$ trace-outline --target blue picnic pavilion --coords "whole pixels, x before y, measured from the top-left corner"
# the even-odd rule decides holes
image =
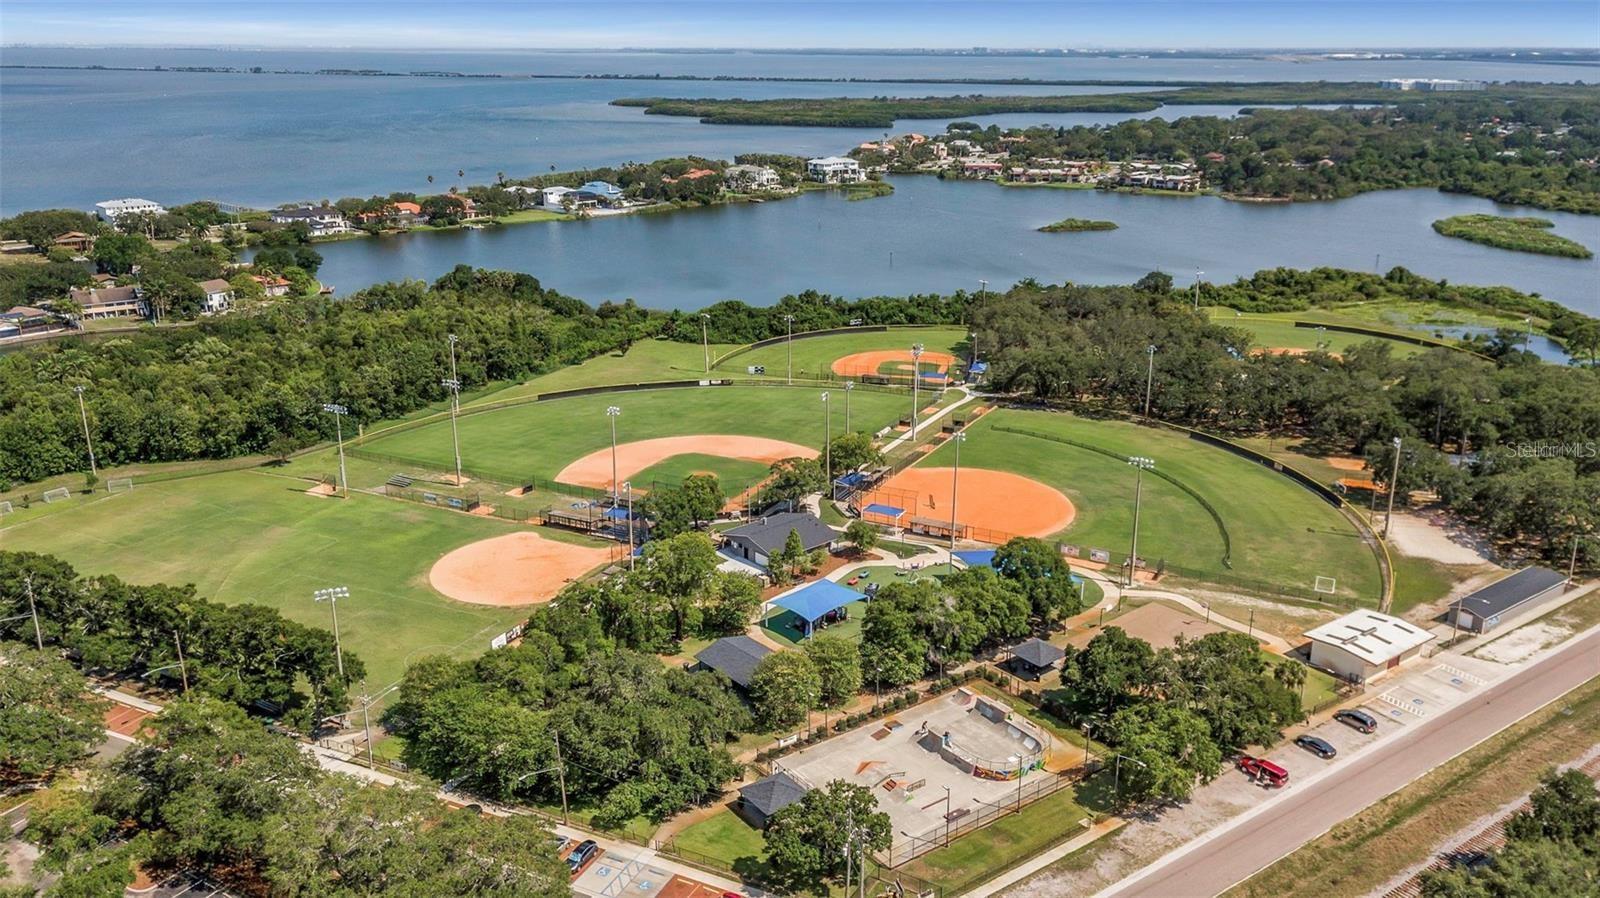
[[[794,613],[803,623],[802,636],[809,637],[814,631],[815,623],[831,612],[867,598],[864,594],[824,578],[778,597],[770,603],[774,606]]]

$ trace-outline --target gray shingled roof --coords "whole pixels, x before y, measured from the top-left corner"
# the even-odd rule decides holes
[[[787,512],[764,517],[726,532],[724,537],[750,542],[765,554],[770,555],[782,549],[791,530],[798,531],[807,551],[826,545],[838,537],[838,533],[815,516],[799,512]]]
[[[780,771],[738,790],[745,803],[765,817],[769,817],[791,804],[800,800],[809,789],[793,778],[786,772]]]
[[[1065,658],[1065,652],[1060,648],[1038,638],[1031,638],[1010,649],[1011,653],[1017,658],[1037,668],[1047,667]]]
[[[725,675],[737,685],[747,688],[756,667],[762,658],[772,653],[772,649],[747,636],[741,635],[719,639],[702,649],[695,657],[697,661],[706,667]]]
[[[1486,618],[1501,614],[1534,597],[1543,594],[1566,581],[1565,575],[1547,568],[1532,566],[1519,571],[1461,599],[1459,604],[1462,609],[1480,618]]]

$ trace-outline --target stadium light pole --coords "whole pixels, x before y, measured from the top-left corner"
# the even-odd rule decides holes
[[[612,451],[612,468],[613,506],[619,503],[617,463],[617,447],[616,424],[617,417],[622,413],[619,406],[607,406],[606,414],[610,420]]]
[[[1392,439],[1392,444],[1394,451],[1394,460],[1389,488],[1389,492],[1383,536],[1384,540],[1388,538],[1390,531],[1395,494],[1397,490],[1397,479],[1401,456],[1402,438],[1397,436]]]
[[[24,615],[17,615],[0,619],[0,623],[15,621],[27,617],[31,617],[36,639],[36,647],[43,652],[42,632],[40,627],[32,583],[32,573],[23,576],[24,589],[29,605],[29,613]]]
[[[451,406],[450,410],[451,418],[453,447],[455,464],[455,486],[460,487],[463,482],[457,420],[457,412],[459,395],[461,384],[458,379],[452,377],[441,380],[441,385],[445,387],[451,396]]]
[[[913,359],[912,384],[912,425],[910,435],[911,440],[914,444],[917,435],[918,425],[918,384],[920,380],[920,358],[924,349],[923,344],[917,343],[912,345],[911,352]]]
[[[342,648],[337,615],[337,603],[340,599],[349,598],[349,590],[346,586],[317,589],[313,595],[315,602],[328,602],[332,613],[333,631],[335,642],[337,667],[341,680],[345,677],[342,659]]]
[[[79,407],[85,441],[92,475],[98,477],[96,460],[90,434],[83,394],[86,386],[80,384],[73,387]]]
[[[702,337],[704,357],[704,371],[709,374],[709,356],[708,327],[709,315],[701,312],[700,316],[702,327]]]
[[[1144,407],[1144,417],[1149,420],[1150,414],[1153,380],[1153,359],[1158,347],[1152,344],[1147,346],[1146,352],[1148,357],[1147,372],[1147,383]]]
[[[794,317],[792,314],[783,316],[787,326],[786,349],[786,383],[792,386],[792,336],[793,332],[792,328]]]
[[[1127,462],[1136,468],[1136,484],[1131,546],[1126,586],[1133,587],[1137,558],[1137,547],[1142,489],[1142,472],[1155,468],[1155,461],[1147,457],[1130,457]]]
[[[957,514],[960,455],[960,447],[967,437],[964,431],[956,431],[951,437],[954,444],[954,467],[952,477],[951,521],[950,547],[952,571],[957,535]]]
[[[845,400],[845,431],[849,433],[851,429],[850,406],[850,396],[855,384],[852,380],[844,382]]]
[[[334,415],[336,422],[336,437],[338,448],[340,483],[341,492],[347,497],[348,489],[345,460],[342,442],[342,417],[348,414],[348,408],[342,405],[334,403],[325,403],[322,407],[323,411]]]
[[[1198,311],[1198,303],[1200,292],[1200,280],[1204,272],[1197,268],[1195,271],[1194,294],[1193,306],[1195,311]]]
[[[633,511],[633,493],[631,481],[622,483],[623,488],[627,490],[629,494],[627,509],[628,521],[628,550],[629,570],[633,571],[635,564],[635,541]]]
[[[825,480],[829,485],[829,494],[832,495],[831,458],[831,417],[830,394],[827,390],[820,394],[824,412],[825,436],[824,444],[825,466]]]

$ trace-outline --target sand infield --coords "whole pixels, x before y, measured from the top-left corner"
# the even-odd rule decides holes
[[[1075,506],[1060,491],[1027,477],[1014,473],[962,466],[959,477],[959,492],[956,516],[960,524],[1018,536],[1045,537],[1067,528],[1075,518]],[[915,496],[914,507],[906,509],[910,516],[934,518],[947,517],[951,514],[952,482],[953,469],[948,467],[912,467],[894,476],[883,485],[882,491],[905,500]]]
[[[845,376],[858,376],[870,374],[888,374],[911,375],[914,360],[909,350],[879,350],[855,353],[836,359],[831,366],[834,374]],[[920,367],[926,372],[947,373],[956,360],[953,355],[941,352],[925,351],[921,354]]]
[[[792,457],[817,458],[819,450],[782,440],[740,435],[696,435],[656,438],[620,444],[616,449],[617,477],[624,480],[671,457],[687,454],[700,454],[759,462],[768,464]],[[556,482],[598,488],[610,488],[612,481],[612,450],[607,448],[587,454],[567,465],[555,477]]]
[[[434,564],[429,573],[430,585],[447,597],[470,604],[510,607],[542,603],[554,597],[569,582],[610,561],[613,550],[608,547],[588,547],[544,538],[533,532],[520,531],[466,545],[447,553]]]

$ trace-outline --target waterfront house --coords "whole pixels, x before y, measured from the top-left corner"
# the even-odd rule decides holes
[[[608,182],[596,180],[588,182],[582,185],[574,191],[574,199],[581,204],[597,204],[608,207],[612,207],[621,203],[623,196],[622,189]]]
[[[575,189],[563,186],[551,186],[539,189],[536,202],[539,206],[551,211],[564,212],[569,202],[576,202]]]
[[[68,297],[81,308],[81,317],[85,320],[125,317],[148,317],[148,307],[139,288],[135,286],[105,286],[91,289],[71,289]]]
[[[389,220],[395,227],[406,228],[421,224],[425,224],[428,220],[428,216],[423,213],[418,203],[406,201],[392,203]]]
[[[822,183],[834,184],[859,182],[865,179],[865,175],[858,161],[849,157],[831,156],[807,160],[807,176],[810,180]]]
[[[1004,170],[1004,166],[1001,162],[985,161],[965,161],[962,168],[963,174],[967,177],[990,179],[997,177]]]
[[[114,223],[123,217],[131,215],[150,215],[157,216],[165,214],[167,210],[159,204],[142,198],[124,198],[105,201],[95,204],[97,216],[104,220]]]
[[[292,225],[301,224],[308,226],[311,236],[322,236],[346,232],[350,229],[346,217],[337,209],[330,206],[303,206],[276,210],[271,215],[272,223]]]
[[[725,170],[725,179],[729,186],[736,190],[769,190],[778,188],[781,183],[778,173],[770,167],[751,165],[732,165]]]
[[[233,289],[229,282],[220,278],[203,281],[198,284],[205,296],[202,306],[202,312],[206,314],[217,314],[228,311],[231,307],[234,297]]]
[[[57,316],[40,308],[28,306],[15,306],[0,314],[0,336],[9,336],[13,337],[24,336],[29,333],[49,331],[59,326]]]
[[[292,290],[292,283],[287,279],[277,276],[265,276],[251,274],[251,279],[262,287],[265,296],[271,298],[281,297],[289,294]]]

